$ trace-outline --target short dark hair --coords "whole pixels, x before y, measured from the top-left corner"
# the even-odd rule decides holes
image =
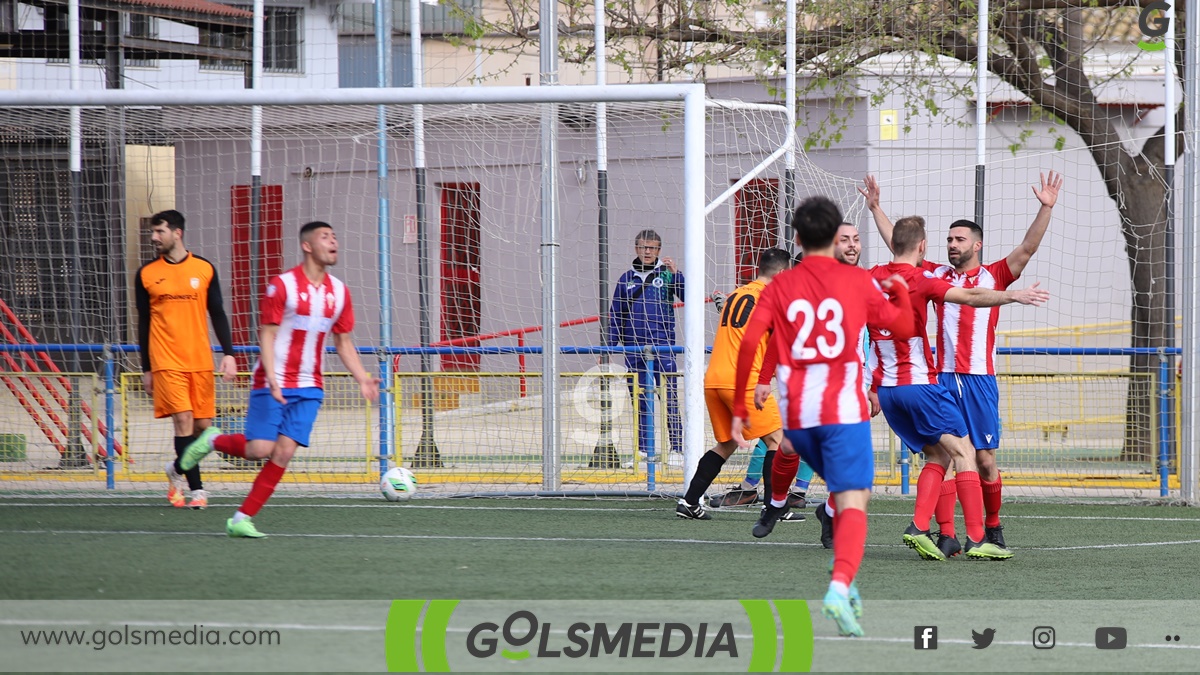
[[[333,229],[332,225],[326,222],[320,221],[314,221],[306,223],[302,226],[299,232],[299,237],[301,241],[304,241],[309,234],[323,228]]]
[[[172,230],[185,231],[185,218],[181,212],[172,209],[159,212],[150,217],[150,222],[151,226],[162,224],[166,224]]]
[[[654,229],[644,229],[635,236],[635,246],[638,241],[657,242],[661,245],[662,240],[659,234]]]
[[[813,250],[825,248],[831,245],[843,220],[840,210],[832,200],[821,196],[814,196],[802,200],[793,214],[792,225],[796,231],[802,247],[807,250]]]
[[[768,248],[761,253],[758,266],[758,272],[760,276],[769,276],[774,275],[790,267],[792,263],[790,254],[785,250],[778,248]]]
[[[895,255],[904,255],[915,251],[920,243],[926,239],[925,220],[920,216],[908,216],[899,219],[895,224],[892,236],[892,247]]]
[[[983,231],[980,225],[970,220],[961,219],[955,221],[951,224],[949,229],[964,227],[970,229],[982,242],[983,238]]]

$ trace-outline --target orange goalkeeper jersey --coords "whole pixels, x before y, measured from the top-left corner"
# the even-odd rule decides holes
[[[206,314],[211,315],[214,330],[225,354],[233,355],[232,336],[227,316],[224,311],[219,282],[214,266],[204,258],[188,253],[183,260],[173,264],[163,256],[139,268],[134,280],[135,293],[139,315],[139,345],[142,352],[142,365],[145,372],[167,370],[185,372],[214,371],[214,365]]]
[[[715,335],[711,354],[705,377],[705,389],[734,389],[738,354],[745,329],[761,293],[766,286],[766,282],[755,280],[737,289],[727,297],[722,311],[720,323]],[[768,340],[763,340],[758,349],[748,382],[755,383],[759,381],[760,372],[768,346]]]

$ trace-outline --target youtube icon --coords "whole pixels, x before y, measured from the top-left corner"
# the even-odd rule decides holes
[[[1095,636],[1095,645],[1098,649],[1107,650],[1114,650],[1125,649],[1127,644],[1127,632],[1125,628],[1121,627],[1102,627],[1096,629]]]

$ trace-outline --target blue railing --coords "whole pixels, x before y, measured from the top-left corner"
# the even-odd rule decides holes
[[[999,347],[995,352],[1000,356],[1119,356],[1146,355],[1159,357],[1157,404],[1159,428],[1159,453],[1158,460],[1160,495],[1166,497],[1169,492],[1169,461],[1171,441],[1171,374],[1169,356],[1180,356],[1183,350],[1176,348]],[[106,485],[108,489],[115,489],[114,442],[114,425],[116,382],[116,354],[137,353],[137,345],[0,344],[0,352],[26,352],[87,353],[101,354],[105,381],[106,460]],[[387,357],[427,354],[435,355],[458,354],[486,355],[541,354],[542,348],[535,346],[495,346],[491,347],[398,347],[389,348],[357,347],[359,354]],[[680,346],[632,347],[562,346],[559,352],[564,355],[637,354],[647,356],[646,383],[653,383],[654,355],[684,353]],[[647,418],[641,421],[649,431],[646,435],[650,440],[647,449],[647,489],[652,492],[656,487],[656,454],[654,444],[654,397],[649,397]],[[907,449],[901,448],[901,494],[910,494],[910,468]],[[393,435],[381,430],[380,462],[385,462],[394,455],[388,441]],[[260,349],[256,346],[236,346],[235,353],[256,354]],[[337,353],[333,347],[327,347],[327,353]],[[386,382],[383,387],[389,388],[392,383]]]

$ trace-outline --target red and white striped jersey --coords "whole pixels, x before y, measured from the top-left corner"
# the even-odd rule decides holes
[[[778,356],[777,376],[780,382],[780,405],[786,429],[801,429],[834,424],[853,424],[868,420],[868,408],[863,386],[863,351],[860,336],[866,324],[886,329],[905,339],[915,334],[907,291],[899,289],[889,297],[866,270],[838,262],[831,257],[810,256],[790,270],[778,274],[762,292],[739,350],[734,413],[745,418],[745,391],[761,334],[769,330]]]
[[[889,387],[919,384],[936,384],[936,370],[926,330],[927,318],[927,306],[930,301],[943,302],[946,294],[952,287],[948,282],[935,277],[933,272],[917,268],[910,264],[894,262],[872,268],[871,273],[876,280],[883,280],[897,273],[909,283],[909,293],[917,335],[907,340],[897,340],[889,331],[870,329],[870,340],[873,356],[872,385]]]
[[[964,374],[995,375],[995,333],[999,315],[999,307],[975,308],[951,303],[935,302],[938,320],[938,371]],[[926,262],[924,266],[937,277],[956,287],[1005,290],[1016,280],[1006,260],[1002,260],[962,273],[956,272],[953,267]]]
[[[354,316],[349,289],[342,281],[327,273],[323,282],[319,287],[309,283],[301,265],[272,278],[261,301],[261,324],[279,326],[274,342],[275,354],[274,370],[278,384],[283,389],[323,387],[322,364],[326,336],[329,332],[348,333],[354,328]],[[255,366],[252,386],[256,389],[268,388],[261,358]]]

